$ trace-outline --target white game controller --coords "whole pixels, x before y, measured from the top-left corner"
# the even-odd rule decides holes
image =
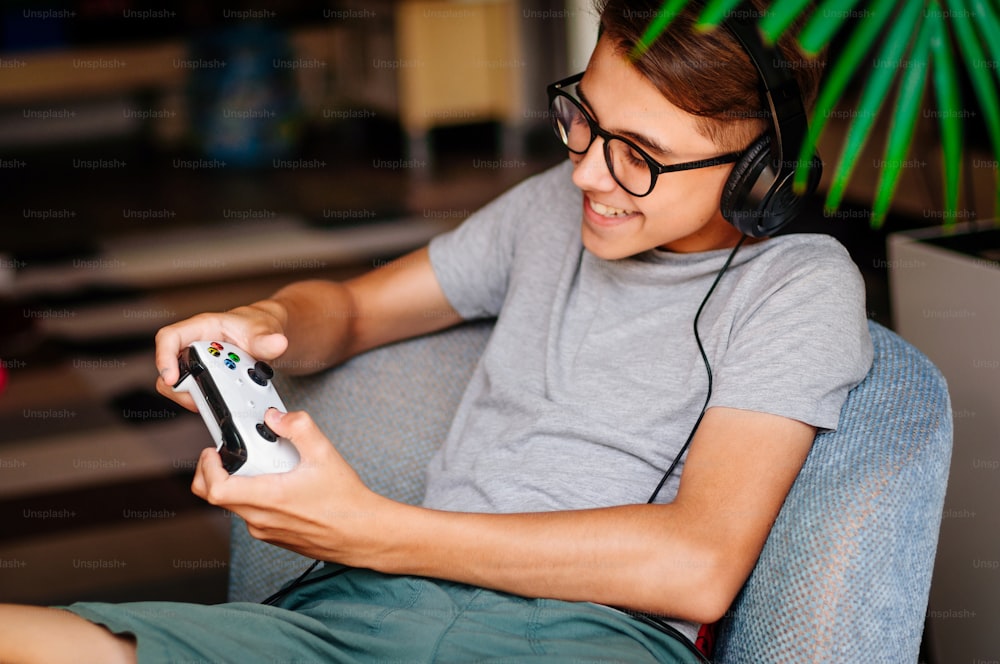
[[[245,351],[231,344],[214,341],[199,341],[182,350],[178,357],[180,377],[172,389],[191,394],[215,442],[224,467],[230,474],[248,476],[290,471],[299,463],[299,454],[290,441],[275,434],[264,422],[264,413],[271,407],[287,412],[272,383],[273,370],[267,363],[257,360]]]

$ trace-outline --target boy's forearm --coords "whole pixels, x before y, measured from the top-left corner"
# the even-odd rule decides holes
[[[288,350],[276,364],[289,373],[310,373],[341,362],[355,355],[384,344],[435,331],[459,323],[462,319],[453,309],[442,291],[430,262],[428,249],[423,247],[392,263],[342,283],[318,280],[297,282],[278,291],[270,298],[251,305],[272,313],[282,325],[289,342]]]
[[[451,580],[527,596],[576,601],[588,601],[694,621],[711,622],[729,606],[729,578],[734,576],[737,589],[746,570],[729,569],[732,565],[719,556],[711,541],[678,532],[678,510],[670,506],[629,505],[602,509],[521,514],[472,514],[445,512],[406,506],[391,520],[392,543],[366,564],[387,573],[420,575]]]
[[[278,319],[288,340],[288,350],[275,364],[282,371],[288,374],[305,374],[315,372],[348,359],[353,354],[351,347],[353,333],[352,322],[358,315],[350,293],[344,285],[334,282],[314,280],[297,282],[281,289],[269,298],[250,305],[267,311]]]

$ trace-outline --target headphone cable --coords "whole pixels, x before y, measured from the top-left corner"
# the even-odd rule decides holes
[[[748,236],[744,234],[733,248],[724,264],[718,273],[698,308],[693,323],[694,336],[707,373],[708,387],[704,404],[698,417],[689,433],[685,442],[647,501],[647,505],[653,503],[667,480],[672,474],[690,445],[707,409],[712,393],[713,375],[710,363],[699,335],[698,324],[702,312],[721,279],[730,266],[737,252]]]

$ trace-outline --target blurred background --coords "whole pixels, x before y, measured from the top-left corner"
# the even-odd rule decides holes
[[[596,14],[587,1],[416,1],[160,2],[153,0],[67,0],[0,3],[0,361],[6,387],[0,398],[0,601],[58,603],[81,599],[176,599],[216,602],[225,599],[228,517],[190,497],[188,487],[197,453],[210,442],[200,417],[176,409],[153,391],[152,336],[159,327],[199,312],[224,309],[266,296],[285,282],[308,277],[343,278],[370,269],[423,244],[513,184],[566,158],[549,133],[544,85],[582,69],[596,38]],[[941,223],[940,155],[933,118],[919,121],[917,135],[890,220],[882,230],[870,230],[867,210],[880,166],[876,145],[849,187],[848,203],[835,213],[824,213],[820,204],[793,230],[830,233],[846,244],[868,282],[869,316],[891,327],[885,238],[891,232]],[[989,217],[995,161],[970,173],[966,215]],[[847,95],[821,140],[821,154],[836,156],[856,99]],[[973,117],[968,141],[973,149],[986,142]]]
[[[424,244],[517,181],[562,159],[546,122],[544,85],[568,71],[567,15],[578,13],[593,32],[589,10],[539,5],[524,13],[517,3],[377,2],[159,2],[143,0],[84,0],[57,3],[5,2],[0,17],[0,206],[0,358],[8,378],[0,412],[0,601],[61,602],[79,598],[168,598],[216,601],[225,598],[228,517],[190,497],[188,486],[198,450],[211,442],[199,417],[176,409],[153,391],[152,336],[159,327],[202,311],[222,310],[266,296],[288,281],[313,277],[346,278]]]

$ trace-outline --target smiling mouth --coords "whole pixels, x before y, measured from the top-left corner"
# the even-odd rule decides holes
[[[588,199],[592,210],[602,217],[613,218],[628,217],[636,212],[608,206],[607,206],[591,199]]]

